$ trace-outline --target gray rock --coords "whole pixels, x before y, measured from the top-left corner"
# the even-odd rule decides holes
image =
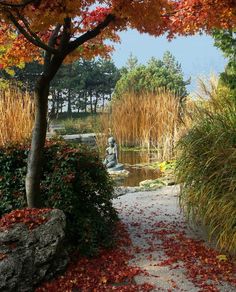
[[[114,194],[114,198],[118,198],[116,197],[122,196],[128,193],[134,193],[140,191],[140,187],[129,187],[119,186],[121,187],[116,187],[115,190]]]
[[[65,269],[68,262],[68,255],[63,245],[64,244],[66,219],[64,214],[62,211],[54,209],[46,214],[49,220],[32,230],[30,230],[22,223],[14,225],[6,230],[0,230],[0,257],[0,280],[0,291],[7,292],[14,291],[33,291],[35,285],[46,279],[48,279],[57,273]]]

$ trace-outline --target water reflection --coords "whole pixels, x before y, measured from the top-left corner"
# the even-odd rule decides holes
[[[126,177],[116,178],[116,182],[118,186],[139,186],[139,182],[149,179],[155,179],[161,176],[160,171],[151,169],[144,166],[147,165],[151,163],[152,162],[157,161],[156,154],[155,152],[139,151],[120,151],[118,161],[121,163],[125,165],[125,169],[129,170],[129,175]],[[103,154],[102,159],[103,160],[104,159],[104,155]],[[78,142],[73,143],[78,145]]]
[[[152,153],[137,151],[121,151],[119,154],[119,162],[125,165],[125,169],[126,169],[130,172],[128,177],[118,179],[117,181],[117,185],[121,186],[138,186],[141,181],[149,179],[155,179],[159,177],[161,173],[157,170],[153,170],[148,168],[142,165],[148,164],[154,161],[155,161],[155,153],[150,152]]]
[[[146,164],[151,162],[151,154],[145,151],[120,151],[119,156],[119,160],[121,163],[133,165],[138,164]]]

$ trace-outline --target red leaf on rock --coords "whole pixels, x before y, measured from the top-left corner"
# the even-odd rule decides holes
[[[7,229],[11,227],[13,225],[17,223],[24,223],[29,229],[33,229],[42,224],[49,220],[48,219],[45,215],[47,213],[52,209],[46,208],[43,209],[29,208],[19,210],[17,209],[3,216],[0,220],[0,229]]]
[[[7,257],[7,255],[3,253],[0,253],[0,261]]]

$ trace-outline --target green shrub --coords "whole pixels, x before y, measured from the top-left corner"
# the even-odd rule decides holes
[[[226,251],[235,253],[236,247],[236,105],[233,99],[229,96],[224,96],[224,98],[213,98],[209,101],[203,107],[199,109],[197,118],[192,129],[181,139],[178,146],[179,150],[176,169],[179,182],[183,183],[180,199],[181,204],[184,208],[190,218],[203,223],[207,228],[211,239],[216,239],[220,248]]]
[[[62,123],[62,125],[66,128],[63,130],[57,130],[58,134],[64,135],[65,134],[79,134],[96,132],[98,128],[98,116],[96,115],[92,116],[88,116],[84,118],[72,119],[74,118],[64,120]]]
[[[21,208],[26,206],[26,204],[24,178],[26,174],[26,167],[28,151],[24,147],[20,146],[17,147],[11,146],[4,148],[0,147],[0,203],[0,217],[6,213],[8,213],[13,210]]]
[[[109,246],[112,242],[113,228],[117,219],[117,214],[112,205],[111,200],[113,192],[113,184],[101,162],[97,154],[81,146],[77,148],[61,142],[47,144],[45,148],[44,158],[43,173],[41,185],[42,195],[42,207],[46,207],[59,208],[65,212],[67,219],[67,237],[71,243],[76,244],[83,253],[94,253],[99,246]],[[24,180],[26,172],[26,166],[28,151],[24,146],[18,147],[11,146],[0,150],[0,195],[1,199],[0,210],[0,215],[7,213],[16,208],[22,208],[26,206]]]

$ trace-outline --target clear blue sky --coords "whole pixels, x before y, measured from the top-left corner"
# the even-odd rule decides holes
[[[191,77],[192,83],[189,87],[190,92],[195,90],[195,80],[198,75],[209,75],[211,72],[218,73],[223,71],[227,61],[223,56],[221,51],[214,47],[212,38],[208,36],[179,37],[170,42],[164,37],[155,38],[145,34],[140,34],[136,31],[130,30],[125,32],[120,33],[121,39],[121,44],[115,44],[116,49],[112,56],[112,58],[118,68],[124,66],[130,54],[131,53],[138,58],[139,62],[144,64],[153,56],[159,59],[162,58],[164,52],[168,50],[174,55],[177,61],[181,63],[183,72],[186,79]]]

